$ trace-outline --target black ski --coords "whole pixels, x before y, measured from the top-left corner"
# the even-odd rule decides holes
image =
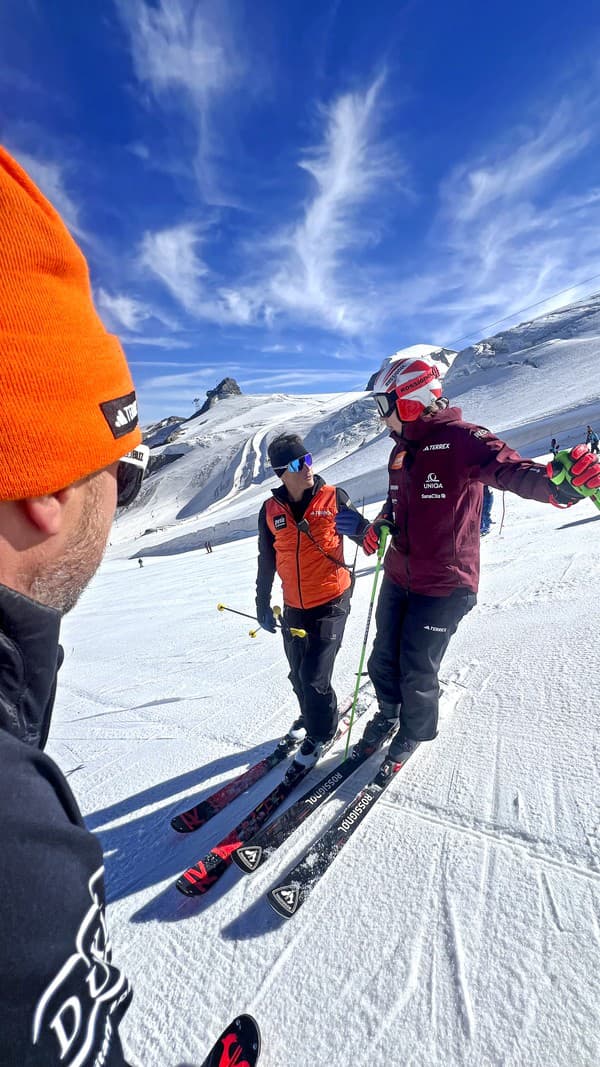
[[[238,849],[254,836],[313,768],[299,769],[293,775],[290,768],[283,779],[251,810],[247,816],[199,861],[184,871],[176,882],[176,888],[184,894],[190,896],[203,895],[225,872],[231,864],[233,855]],[[335,741],[346,733],[349,723],[349,713],[340,720]],[[357,705],[354,722],[361,717],[371,705],[371,698]]]
[[[238,1017],[225,1029],[200,1067],[255,1067],[259,1059],[261,1044],[261,1037],[257,1022],[253,1017],[247,1014],[243,1014]]]
[[[253,785],[297,750],[300,741],[285,736],[278,743],[274,750],[268,755],[225,784],[207,798],[175,816],[171,820],[171,825],[178,833],[191,833],[201,828],[214,816],[220,812],[239,796],[243,795]],[[348,699],[340,710],[341,717],[335,741],[348,729],[349,714],[352,704],[352,699]],[[360,686],[359,695],[371,686],[368,681]]]
[[[407,761],[409,755],[400,763],[392,763],[388,758],[384,761],[375,779],[358,793],[331,825],[311,846],[283,881],[268,891],[267,897],[269,904],[282,918],[289,918],[296,913],[357,828],[394,778]],[[384,768],[390,773],[384,777]]]
[[[315,811],[365,762],[370,758],[385,739],[361,753],[352,752],[349,757],[326,775],[300,798],[267,826],[262,829],[245,845],[236,850],[231,858],[244,873],[253,873],[294,833],[311,814]]]

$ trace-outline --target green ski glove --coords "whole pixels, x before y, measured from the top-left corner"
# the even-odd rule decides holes
[[[547,465],[547,475],[552,485],[551,503],[559,507],[568,507],[577,502],[583,497],[590,497],[600,510],[600,459],[591,453],[587,444],[580,444],[569,450],[561,450]]]

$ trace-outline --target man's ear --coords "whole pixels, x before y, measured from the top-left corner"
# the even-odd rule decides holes
[[[56,535],[61,531],[64,519],[65,507],[69,500],[72,490],[71,486],[48,495],[34,498],[23,499],[19,504],[31,524],[42,534],[46,536]]]

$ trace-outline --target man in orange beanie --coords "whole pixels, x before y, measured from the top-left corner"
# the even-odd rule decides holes
[[[11,156],[0,147],[0,528],[0,1026],[2,1063],[14,1067],[60,1064],[64,1067],[108,1067],[125,1064],[117,1027],[131,997],[128,981],[113,964],[105,921],[102,852],[94,836],[87,832],[77,805],[62,772],[44,752],[62,651],[58,642],[61,615],[73,607],[101,560],[116,507],[130,503],[139,489],[148,457],[138,426],[136,398],[125,357],[117,339],[105,332],[93,305],[86,261],[53,208]]]

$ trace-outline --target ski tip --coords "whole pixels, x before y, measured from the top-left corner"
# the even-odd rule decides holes
[[[175,884],[176,889],[183,894],[187,896],[192,896],[196,894],[190,884],[182,877],[180,877]]]
[[[291,918],[296,912],[300,906],[301,902],[300,891],[298,885],[287,885],[279,886],[268,891],[267,896],[268,903],[279,916],[286,919]]]
[[[199,1067],[221,1067],[225,1064],[230,1065],[238,1064],[242,1067],[255,1067],[259,1059],[261,1047],[261,1036],[258,1024],[254,1017],[248,1014],[241,1014],[231,1022],[218,1039],[205,1060]]]
[[[170,822],[171,827],[178,833],[189,833],[193,828],[187,825],[184,821],[181,816],[174,816]]]
[[[253,873],[260,865],[262,861],[263,849],[260,845],[247,845],[239,848],[232,854],[233,861],[240,870],[244,873]]]
[[[186,878],[185,873],[179,877],[175,883],[175,887],[183,894],[189,897],[193,897],[202,896],[206,890],[207,887],[200,881],[191,881]]]

